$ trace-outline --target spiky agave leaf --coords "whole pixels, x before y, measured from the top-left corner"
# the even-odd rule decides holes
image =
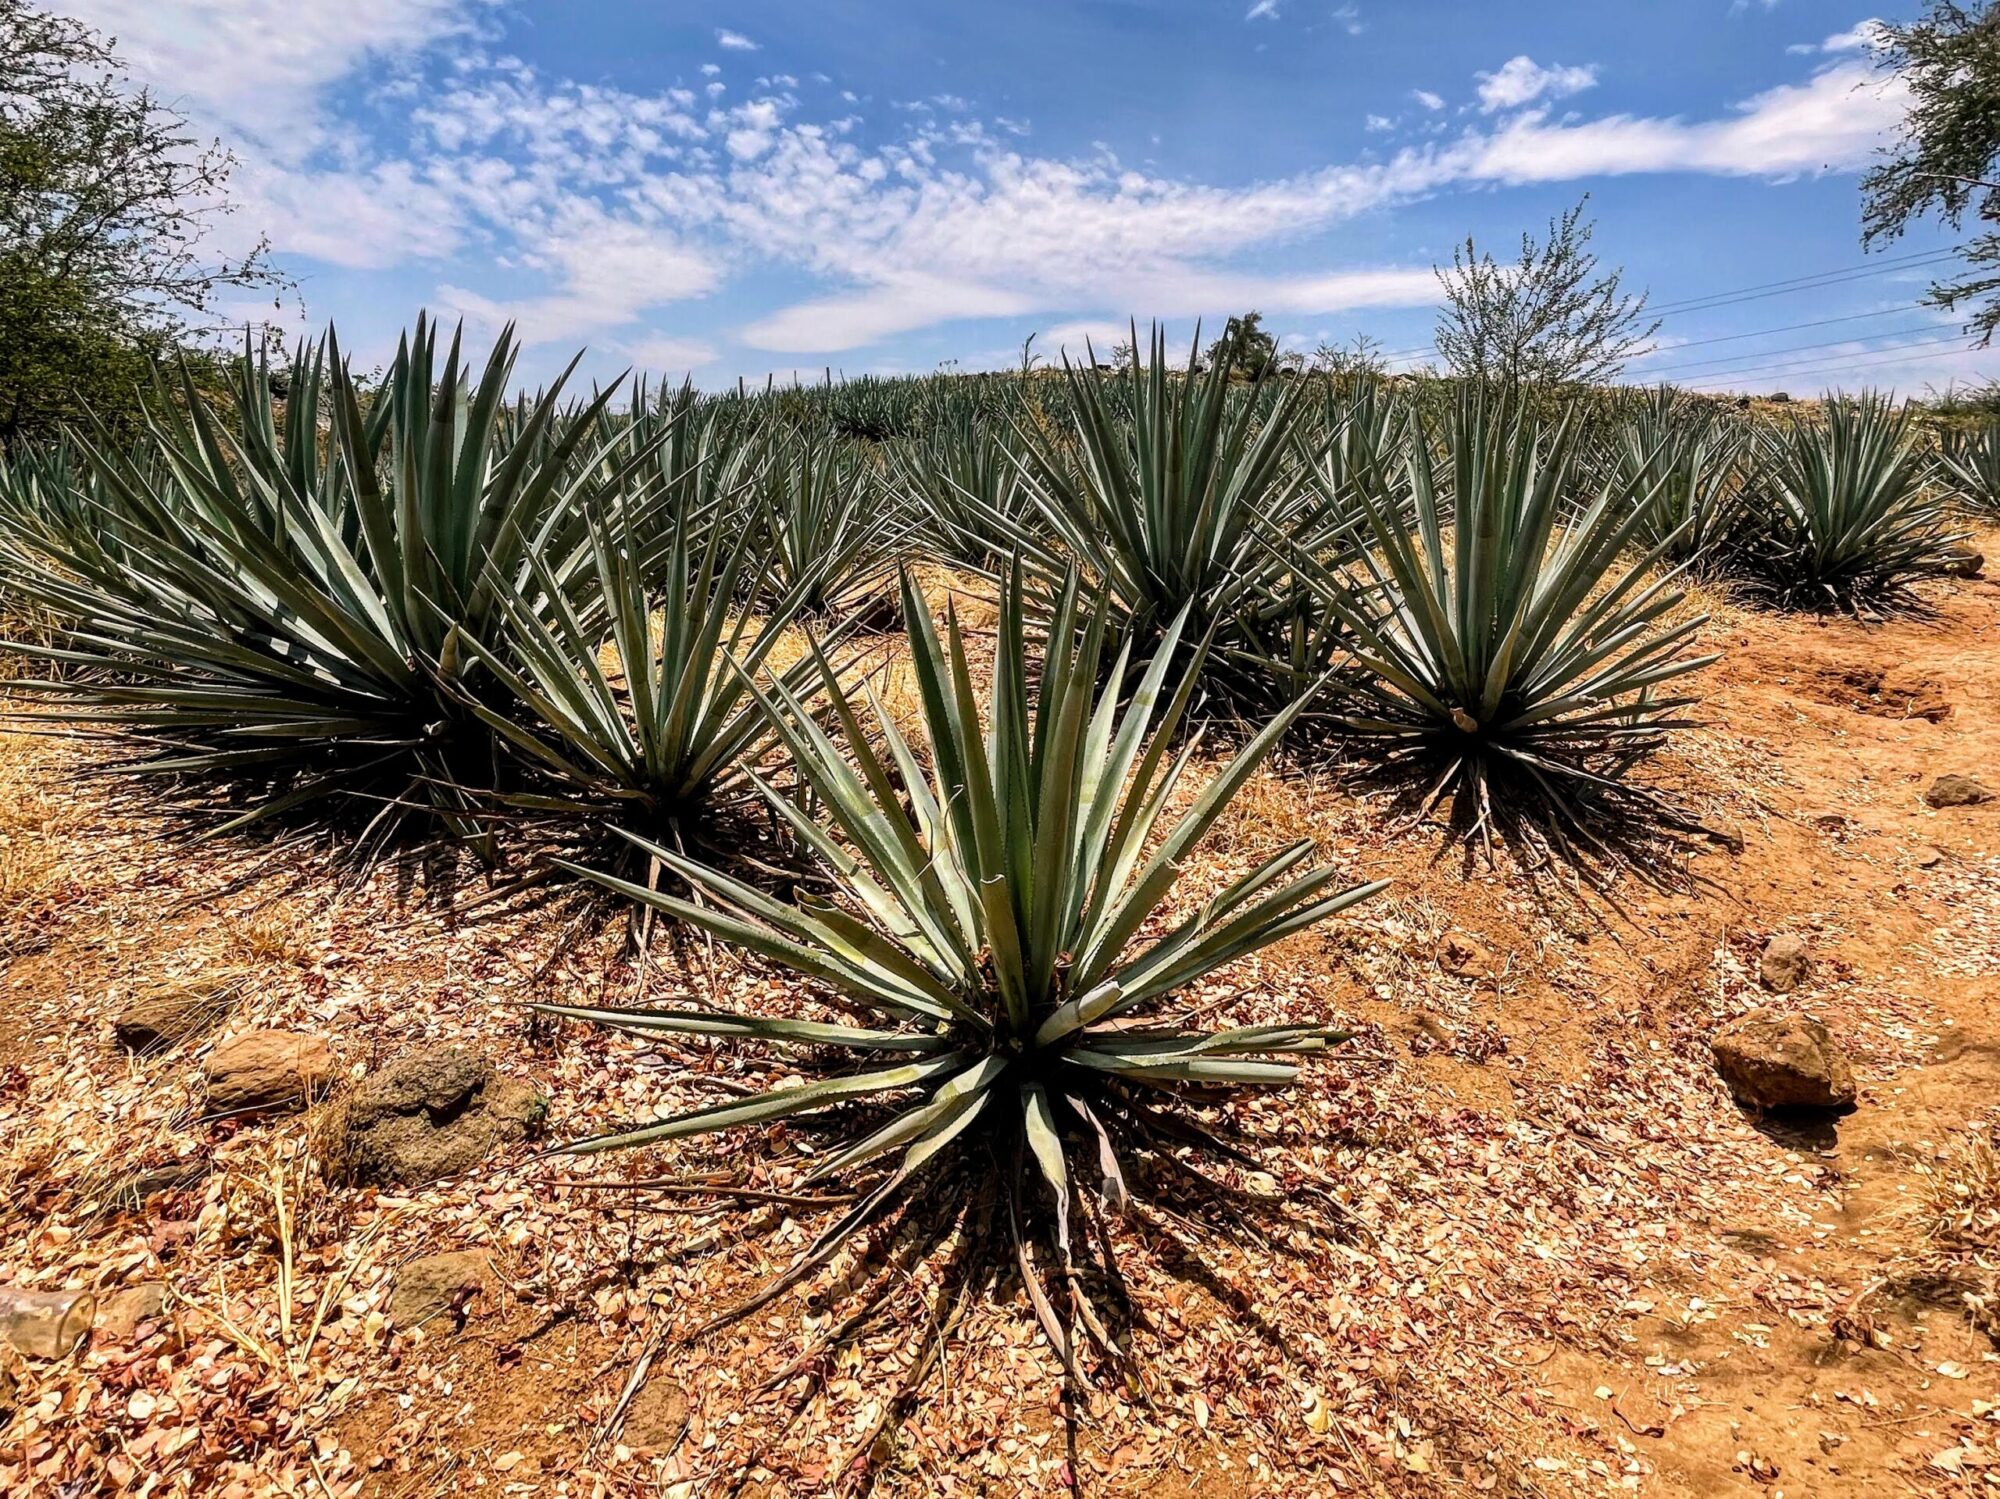
[[[1604,460],[1604,482],[1615,490],[1649,498],[1635,542],[1648,549],[1659,548],[1662,560],[1703,576],[1726,568],[1742,538],[1747,433],[1712,409],[1664,386],[1652,393],[1645,407],[1612,430]]]
[[[579,799],[646,836],[678,845],[728,796],[749,789],[745,774],[775,744],[778,732],[749,685],[796,626],[812,576],[786,594],[776,589],[771,542],[763,532],[740,525],[726,493],[690,491],[678,503],[653,544],[642,545],[631,509],[587,517],[591,569],[587,578],[566,584],[540,555],[532,557],[528,585],[498,591],[504,631],[492,646],[467,633],[464,648],[489,671],[503,692],[469,700],[470,708],[524,760],[560,783],[555,790],[511,795],[511,806],[552,811],[573,821]],[[775,674],[779,686],[803,701],[818,692],[820,663],[804,655]],[[754,613],[744,600],[776,595],[767,612]],[[837,622],[822,646],[837,644],[846,628]]]
[[[1172,621],[1186,614],[1194,638],[1223,627],[1255,589],[1271,557],[1257,542],[1257,519],[1287,511],[1307,476],[1289,450],[1303,406],[1303,382],[1241,390],[1232,388],[1227,357],[1202,370],[1197,336],[1183,371],[1169,370],[1164,331],[1153,327],[1149,361],[1112,372],[1063,362],[1073,429],[1057,438],[1023,427],[1021,465],[1032,497],[1055,541],[999,521],[996,525],[1053,584],[1074,561],[1112,600],[1120,626],[1143,641],[1157,640]],[[1226,651],[1210,657],[1214,687],[1233,697],[1254,690]]]
[[[465,805],[458,783],[486,775],[490,738],[462,706],[478,669],[463,647],[466,634],[491,635],[500,593],[524,578],[530,554],[588,561],[575,539],[587,510],[615,507],[642,458],[621,434],[608,469],[592,446],[610,389],[570,416],[558,416],[558,385],[521,411],[507,405],[516,345],[505,332],[474,383],[455,336],[439,365],[435,329],[422,320],[400,345],[383,386],[365,401],[331,337],[291,372],[285,430],[274,427],[269,374],[246,366],[233,432],[184,375],[184,411],[155,406],[147,449],[133,458],[86,443],[99,509],[119,539],[109,550],[83,530],[3,539],[0,557],[10,584],[68,622],[63,640],[39,655],[84,673],[36,685],[66,717],[125,734],[141,752],[133,768],[178,776],[262,774],[266,787],[220,825],[233,829],[342,790],[384,799],[383,832],[409,800],[428,800],[454,815]],[[322,410],[334,436],[324,443],[317,429]]]
[[[843,612],[886,576],[908,524],[869,455],[841,438],[797,430],[784,436],[760,477],[758,520],[771,540],[774,580],[781,594],[802,592],[801,611],[811,616]]]
[[[910,508],[922,517],[926,539],[942,559],[976,570],[995,570],[1011,551],[1006,540],[1006,529],[1025,524],[1028,504],[1019,466],[992,421],[970,413],[945,423],[926,436],[907,441],[889,452],[890,475]]]
[[[706,897],[697,903],[584,869],[603,883],[828,986],[849,1023],[706,1011],[606,1011],[551,1005],[551,1012],[651,1033],[735,1036],[846,1054],[807,1085],[739,1099],[574,1144],[580,1153],[647,1144],[867,1103],[873,1114],[823,1151],[806,1181],[851,1183],[858,1198],[746,1311],[812,1275],[863,1225],[928,1193],[963,1189],[963,1167],[1007,1198],[995,1220],[1029,1225],[1019,1251],[1045,1331],[1071,1369],[1078,1322],[1108,1344],[1104,1320],[1067,1275],[1044,1285],[1028,1267],[1031,1240],[1070,1260],[1090,1183],[1108,1205],[1127,1200],[1126,1165],[1204,1135],[1172,1109],[1187,1090],[1284,1085],[1296,1076],[1294,1057],[1322,1050],[1336,1034],[1312,1023],[1203,1029],[1175,1016],[1174,996],[1213,970],[1348,907],[1381,887],[1338,888],[1333,871],[1304,869],[1309,843],[1286,848],[1162,931],[1155,926],[1190,853],[1287,726],[1282,715],[1174,815],[1194,747],[1168,754],[1200,667],[1200,647],[1169,697],[1169,662],[1186,619],[1173,619],[1126,705],[1098,680],[1110,609],[1103,601],[1083,620],[1074,578],[1058,587],[1041,662],[1031,661],[1019,572],[1004,591],[996,663],[984,716],[955,614],[940,637],[912,581],[902,580],[924,735],[912,744],[871,695],[872,731],[825,674],[834,725],[823,729],[782,682],[771,685],[768,705],[802,776],[828,811],[826,828],[774,795],[773,803],[823,859],[841,898],[791,906],[661,846],[647,850]]]
[[[1931,465],[1910,415],[1879,395],[1828,401],[1818,416],[1800,415],[1763,438],[1752,480],[1752,508],[1758,527],[1748,561],[1763,592],[1782,608],[1880,609],[1908,603],[1911,584],[1949,570],[1958,540],[1941,495],[1930,485]]]
[[[1965,512],[1987,522],[2000,520],[2000,423],[1989,422],[1972,433],[1956,433],[1946,439],[1942,450],[1943,475]]]
[[[1506,811],[1557,830],[1581,831],[1580,803],[1592,793],[1619,794],[1666,816],[1665,806],[1621,784],[1621,770],[1675,727],[1692,698],[1655,696],[1655,690],[1715,660],[1681,654],[1706,618],[1663,624],[1684,596],[1656,566],[1672,538],[1636,556],[1626,553],[1647,521],[1647,494],[1609,487],[1566,521],[1577,444],[1568,421],[1553,431],[1468,389],[1440,434],[1442,469],[1429,432],[1417,429],[1401,447],[1416,524],[1408,527],[1397,512],[1405,483],[1373,463],[1358,466],[1354,495],[1367,519],[1371,545],[1347,571],[1330,568],[1295,546],[1291,558],[1352,631],[1362,675],[1335,716],[1347,730],[1379,745],[1393,764],[1424,768],[1431,779],[1419,816],[1449,793],[1460,797],[1490,846],[1494,792],[1507,795]]]

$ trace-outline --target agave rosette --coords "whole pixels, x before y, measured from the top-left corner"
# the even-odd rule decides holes
[[[1556,830],[1582,831],[1581,803],[1595,792],[1662,815],[1666,807],[1622,780],[1632,760],[1690,721],[1680,714],[1694,699],[1655,692],[1717,659],[1683,654],[1706,616],[1667,622],[1685,595],[1659,565],[1678,532],[1645,551],[1628,552],[1648,522],[1645,495],[1610,485],[1578,510],[1571,507],[1577,445],[1568,422],[1552,430],[1467,391],[1441,434],[1442,462],[1424,430],[1401,445],[1402,476],[1375,462],[1357,463],[1352,495],[1366,521],[1368,543],[1349,568],[1327,567],[1307,547],[1289,547],[1289,558],[1351,630],[1358,673],[1333,715],[1347,731],[1379,744],[1391,764],[1423,769],[1430,777],[1419,816],[1450,794],[1460,797],[1490,844],[1495,787],[1508,794],[1506,810]],[[1402,518],[1406,495],[1415,524]]]
[[[1168,665],[1184,621],[1174,620],[1126,704],[1097,682],[1109,611],[1102,602],[1082,621],[1074,579],[1059,587],[1034,688],[1018,573],[1003,598],[997,662],[984,724],[956,616],[940,638],[912,582],[902,582],[926,743],[912,744],[872,697],[872,734],[826,672],[831,732],[780,682],[767,695],[798,772],[831,819],[825,828],[773,793],[772,803],[827,866],[840,898],[789,905],[658,844],[641,846],[701,894],[692,901],[582,868],[578,872],[816,981],[846,1019],[831,1021],[708,1010],[605,1010],[549,1005],[550,1012],[648,1034],[716,1035],[813,1050],[824,1066],[814,1080],[576,1143],[579,1153],[638,1146],[851,1108],[861,1114],[805,1174],[805,1183],[851,1183],[857,1196],[784,1273],[732,1316],[762,1305],[825,1266],[849,1237],[885,1212],[959,1206],[998,1184],[1010,1237],[1050,1340],[1070,1366],[1078,1323],[1109,1348],[1116,1338],[1067,1272],[1045,1279],[1028,1268],[1039,1251],[1069,1267],[1081,1226],[1129,1200],[1131,1163],[1210,1137],[1173,1106],[1189,1090],[1281,1086],[1339,1034],[1313,1022],[1202,1029],[1176,1014],[1175,995],[1215,969],[1345,909],[1380,886],[1341,887],[1333,871],[1305,869],[1311,845],[1302,841],[1260,864],[1190,913],[1159,926],[1188,856],[1286,727],[1281,715],[1175,814],[1171,809],[1195,749],[1167,750],[1192,692],[1201,649],[1168,698]]]

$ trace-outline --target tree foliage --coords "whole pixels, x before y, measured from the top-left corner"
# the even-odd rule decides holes
[[[1588,196],[1550,224],[1546,243],[1524,233],[1518,260],[1505,266],[1479,250],[1470,236],[1454,252],[1452,269],[1436,268],[1446,299],[1436,328],[1436,349],[1456,375],[1502,386],[1596,382],[1617,376],[1628,357],[1655,333],[1659,322],[1645,320],[1645,295],[1628,296],[1620,289],[1621,270],[1600,271],[1598,258],[1589,248],[1594,226],[1583,218]]]
[[[8,445],[90,411],[113,422],[136,411],[136,393],[156,358],[174,348],[214,314],[226,293],[281,285],[261,241],[240,256],[214,253],[205,243],[214,219],[230,210],[225,194],[234,159],[217,144],[195,139],[184,117],[123,80],[111,43],[82,23],[38,11],[23,0],[0,0],[0,442]]]
[[[1967,331],[1989,344],[2000,325],[2000,0],[1965,7],[1954,0],[1931,0],[1923,16],[1904,25],[1883,25],[1876,35],[1877,59],[1899,74],[1912,96],[1898,147],[1864,178],[1864,244],[1897,239],[1916,221],[1931,213],[1956,232],[1969,211],[1979,223],[1995,226],[1960,246],[1965,275],[1932,285],[1927,301],[1948,311],[1969,308]]]
[[[1255,379],[1269,372],[1275,365],[1277,357],[1276,337],[1262,327],[1260,312],[1253,310],[1228,319],[1223,335],[1211,345],[1207,355],[1209,364],[1225,368],[1229,373]]]

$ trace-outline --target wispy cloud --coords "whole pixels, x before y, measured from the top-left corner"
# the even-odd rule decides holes
[[[1794,55],[1841,54],[1873,49],[1878,43],[1884,31],[1882,22],[1872,18],[1862,21],[1845,31],[1832,34],[1819,42],[1795,44],[1787,48],[1787,52]]]
[[[726,50],[755,51],[760,49],[760,44],[742,33],[724,28],[717,28],[716,36],[717,44]]]
[[[1350,36],[1360,36],[1367,28],[1358,5],[1353,3],[1345,3],[1330,12],[1330,18]]]
[[[1246,20],[1277,20],[1280,15],[1279,0],[1255,0],[1244,16]]]
[[[1494,72],[1476,74],[1481,83],[1478,90],[1481,112],[1488,113],[1525,106],[1541,98],[1563,98],[1593,87],[1597,81],[1596,66],[1541,66],[1525,55],[1516,55]]]
[[[1667,171],[1773,177],[1860,166],[1901,119],[1907,99],[1858,55],[1832,57],[1807,79],[1762,92],[1713,117],[1554,117],[1548,105],[1594,82],[1590,68],[1541,67],[1523,56],[1482,78],[1481,99],[1497,115],[1446,128],[1442,96],[1414,91],[1438,132],[1416,144],[1275,179],[1220,185],[1136,166],[1104,151],[1045,155],[959,97],[937,94],[926,110],[863,116],[864,105],[774,75],[747,84],[740,102],[724,106],[696,86],[630,90],[551,77],[469,41],[438,50],[424,88],[385,108],[386,127],[302,158],[255,144],[243,152],[244,224],[269,228],[279,251],[361,269],[400,265],[435,278],[435,301],[481,325],[512,319],[532,342],[585,342],[654,369],[707,362],[723,340],[770,353],[832,354],[961,320],[1034,318],[1095,329],[1134,311],[1184,320],[1248,306],[1299,319],[1358,308],[1427,306],[1437,293],[1429,265],[1316,260],[1310,237],[1358,215],[1457,188]],[[694,338],[660,329],[739,280],[772,270],[811,288],[787,305],[758,309],[726,333]],[[233,67],[242,36],[225,28],[187,34],[155,24],[152,32],[183,79],[208,80]],[[383,35],[451,37],[481,11],[437,5],[421,33],[382,0],[341,0],[344,10],[379,5]],[[338,77],[335,63],[297,58],[295,76],[306,95]],[[373,41],[343,38],[344,69],[378,56]],[[292,8],[331,16],[331,0],[291,0]],[[1291,269],[1254,271],[1283,246]],[[237,97],[233,82],[210,82],[225,104]]]

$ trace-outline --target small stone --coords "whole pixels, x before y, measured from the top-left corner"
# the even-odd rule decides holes
[[[212,1113],[295,1112],[328,1090],[334,1069],[330,1048],[323,1037],[275,1030],[255,1030],[234,1035],[217,1044],[206,1063],[207,1099]]]
[[[133,1055],[151,1055],[186,1041],[211,1034],[226,1022],[241,987],[224,979],[208,978],[186,983],[153,984],[127,996],[111,1020],[114,1042]]]
[[[1918,866],[1925,869],[1933,868],[1943,862],[1945,856],[1942,851],[1934,847],[1926,847],[1917,859]]]
[[[0,1336],[18,1352],[34,1358],[53,1359],[65,1357],[90,1333],[98,1305],[95,1293],[88,1291],[37,1291],[0,1285]]]
[[[120,1290],[105,1298],[98,1313],[97,1332],[101,1337],[118,1342],[130,1342],[141,1325],[158,1320],[163,1313],[168,1289],[164,1282],[147,1281]]]
[[[1838,1109],[1852,1104],[1857,1093],[1850,1066],[1822,1022],[1806,1016],[1761,1009],[1745,1015],[1718,1031],[1710,1043],[1718,1070],[1738,1103],[1761,1110],[1785,1108]]]
[[[1934,809],[1974,805],[1993,800],[1994,793],[1973,777],[1954,773],[1937,777],[1924,795],[1925,802]]]
[[[474,1296],[491,1292],[497,1283],[491,1253],[484,1250],[462,1250],[430,1255],[406,1263],[397,1271],[388,1304],[389,1319],[400,1329],[409,1330],[448,1314],[456,1316]]]
[[[1985,560],[1983,554],[1973,548],[1961,546],[1953,549],[1945,570],[1952,576],[1970,579],[1979,577],[1983,571]]]
[[[363,1184],[417,1186],[471,1169],[502,1145],[519,1142],[540,1132],[547,1104],[529,1084],[497,1072],[485,1058],[444,1044],[414,1047],[355,1085],[341,1103],[328,1164],[335,1174]]]
[[[685,1432],[688,1421],[689,1405],[684,1391],[672,1381],[655,1374],[636,1393],[628,1409],[621,1435],[622,1444],[632,1448],[664,1452],[670,1450]]]
[[[1811,965],[1810,949],[1805,939],[1794,934],[1782,933],[1772,937],[1766,945],[1759,964],[1760,978],[1765,988],[1776,993],[1790,993],[1806,979]]]

